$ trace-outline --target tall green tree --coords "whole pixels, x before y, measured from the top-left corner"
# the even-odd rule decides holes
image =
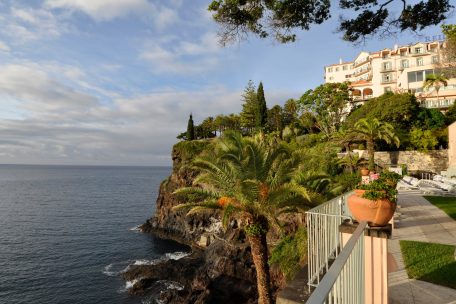
[[[304,94],[303,94],[298,103],[302,112],[306,112],[311,114],[315,117],[316,127],[328,137],[333,133],[337,132],[343,121],[344,116],[348,115],[348,107],[351,102],[348,83],[326,83],[313,90],[309,90]]]
[[[369,170],[375,170],[375,141],[382,140],[389,144],[394,143],[398,148],[400,144],[399,138],[396,135],[394,131],[394,127],[388,123],[382,122],[376,118],[368,119],[363,118],[357,122],[352,130],[358,140],[361,140],[366,142],[369,158]]]
[[[297,101],[294,99],[290,99],[285,102],[283,109],[284,125],[289,125],[294,123],[297,121],[298,115],[298,111],[299,107]]]
[[[251,134],[253,129],[256,125],[256,121],[257,105],[258,105],[256,89],[254,83],[250,80],[247,85],[242,96],[242,100],[243,102],[242,106],[242,110],[240,114],[240,118],[241,126],[243,127],[247,134]]]
[[[258,304],[273,304],[270,282],[270,275],[268,261],[268,249],[266,237],[267,232],[272,228],[281,229],[278,214],[285,212],[297,211],[297,208],[306,208],[309,204],[309,197],[306,189],[293,181],[293,176],[297,172],[300,163],[294,158],[286,147],[267,140],[260,134],[253,138],[243,138],[239,133],[225,132],[211,155],[195,159],[193,165],[200,173],[193,182],[197,186],[178,189],[175,194],[187,198],[188,202],[175,207],[174,210],[185,209],[189,210],[188,215],[210,209],[216,209],[221,211],[222,223],[226,226],[233,218],[238,220],[246,234],[251,247],[251,252],[257,276],[258,298]]]
[[[272,37],[283,43],[296,41],[296,30],[308,30],[314,25],[321,24],[331,17],[330,10],[332,4],[338,3],[340,9],[348,11],[346,15],[353,17],[348,19],[341,17],[338,30],[343,33],[343,39],[352,42],[360,41],[376,34],[383,35],[401,31],[411,30],[413,31],[422,30],[432,25],[437,25],[448,17],[453,6],[449,0],[423,0],[419,1],[393,0],[374,1],[370,0],[341,0],[334,2],[322,0],[315,1],[279,0],[212,0],[208,8],[213,14],[213,19],[221,25],[220,38],[223,44],[244,39],[251,33],[261,38]],[[395,13],[393,18],[392,11],[400,9]]]
[[[282,108],[278,105],[276,105],[269,110],[268,111],[268,128],[270,131],[274,131],[281,133],[283,129],[283,121]]]
[[[265,97],[264,93],[264,89],[261,81],[260,83],[257,90],[257,98],[256,117],[255,122],[257,130],[258,129],[262,129],[266,126],[267,120],[267,115],[268,111]]]
[[[192,115],[191,113],[188,121],[187,130],[187,134],[186,139],[190,141],[195,139],[195,129],[193,120]]]

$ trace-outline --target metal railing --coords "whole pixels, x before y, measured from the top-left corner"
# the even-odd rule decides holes
[[[314,291],[306,304],[321,304],[325,303],[346,304],[363,304],[365,299],[364,276],[364,230],[367,226],[367,222],[360,222],[358,226],[350,238],[329,270],[323,278],[319,285]]]
[[[317,287],[320,282],[322,275],[329,270],[330,262],[336,258],[339,254],[341,246],[341,235],[339,231],[339,227],[345,219],[351,219],[351,215],[346,204],[346,199],[354,192],[352,191],[330,200],[306,212],[306,218],[308,238],[308,283],[309,287]]]

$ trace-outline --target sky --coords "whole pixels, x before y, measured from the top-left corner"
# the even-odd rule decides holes
[[[188,115],[192,112],[196,123],[209,116],[239,112],[241,108],[241,94],[248,81],[263,82],[268,106],[283,104],[288,98],[299,98],[306,90],[314,88],[323,82],[323,66],[340,61],[350,61],[362,50],[372,51],[424,40],[428,36],[441,34],[437,26],[421,32],[422,36],[406,33],[384,40],[372,39],[359,46],[344,42],[336,31],[339,11],[334,7],[331,20],[306,32],[299,32],[297,43],[282,45],[270,40],[252,39],[226,47],[220,47],[217,38],[218,27],[207,10],[208,0],[0,0],[0,164],[126,165],[152,166],[171,164],[170,152],[178,134],[186,129]]]

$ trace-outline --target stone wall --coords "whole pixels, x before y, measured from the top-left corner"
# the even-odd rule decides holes
[[[392,165],[399,165],[406,164],[408,171],[412,172],[421,171],[431,172],[439,174],[443,171],[447,170],[449,161],[448,150],[435,150],[427,152],[407,151],[383,152],[375,152],[375,162],[381,166]],[[365,152],[364,156],[367,156]]]

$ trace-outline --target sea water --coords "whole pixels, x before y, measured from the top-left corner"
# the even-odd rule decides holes
[[[161,167],[99,167],[0,165],[0,303],[10,304],[23,303],[154,303],[159,293],[166,288],[183,288],[178,283],[165,280],[159,281],[148,295],[140,297],[130,296],[126,290],[135,282],[124,282],[119,275],[130,265],[153,264],[165,259],[179,259],[187,254],[187,248],[173,242],[161,240],[140,232],[135,228],[153,214],[160,182],[170,174],[171,168]]]

